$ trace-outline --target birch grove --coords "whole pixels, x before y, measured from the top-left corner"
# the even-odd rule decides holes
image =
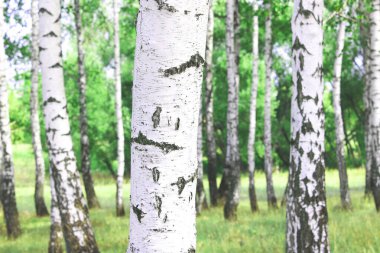
[[[88,208],[81,189],[79,174],[76,165],[76,159],[74,155],[67,109],[67,105],[64,86],[63,65],[61,43],[61,5],[59,0],[40,0],[39,5],[39,12],[40,18],[39,22],[40,32],[39,36],[43,102],[46,132],[51,166],[61,219],[67,252],[99,252],[89,219]]]
[[[200,92],[204,60],[209,6],[207,1],[156,1],[141,1],[136,25],[137,31],[132,110],[131,198],[130,211],[130,236],[128,252],[195,252],[196,246],[195,210],[194,202],[197,174],[197,130],[199,114]]]
[[[293,43],[293,93],[291,111],[291,141],[290,162],[291,160],[287,202],[287,209],[286,252],[330,252],[327,227],[327,213],[325,189],[325,167],[323,155],[324,149],[324,116],[322,100],[323,96],[323,75],[322,70],[323,54],[323,27],[322,19],[324,8],[323,0],[295,0],[292,21]]]

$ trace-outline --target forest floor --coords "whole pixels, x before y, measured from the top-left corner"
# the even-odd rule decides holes
[[[197,252],[206,253],[233,253],[237,252],[256,253],[269,253],[284,252],[285,244],[285,209],[281,208],[275,211],[268,211],[266,202],[265,175],[259,172],[256,176],[257,191],[259,202],[260,212],[254,215],[250,211],[248,196],[248,180],[246,176],[242,177],[241,202],[238,209],[238,220],[234,222],[225,222],[223,218],[223,207],[206,210],[197,219],[198,238],[197,243]],[[380,252],[380,222],[379,215],[375,210],[373,200],[364,200],[364,169],[351,169],[349,173],[349,181],[354,209],[348,213],[339,208],[339,178],[336,170],[327,170],[326,175],[327,193],[329,216],[329,234],[332,253],[376,253]],[[27,145],[15,145],[14,150],[16,177],[16,195],[23,235],[16,240],[7,240],[2,211],[0,217],[0,253],[18,253],[25,252],[40,253],[47,252],[50,222],[49,217],[39,218],[35,216],[33,196],[34,192],[34,161],[31,147]],[[115,186],[113,180],[110,176],[98,173],[94,175],[96,186],[96,192],[102,205],[101,209],[91,210],[91,218],[100,250],[104,253],[124,253],[128,244],[129,222],[128,215],[122,219],[115,216]],[[278,200],[280,203],[287,179],[287,173],[274,172],[274,184]],[[48,181],[47,179],[45,191],[47,204],[50,204]],[[129,201],[129,184],[125,184],[125,200]],[[125,203],[127,208],[129,203]]]

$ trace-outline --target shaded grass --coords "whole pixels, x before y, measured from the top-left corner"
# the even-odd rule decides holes
[[[197,219],[198,238],[197,243],[198,252],[212,253],[257,252],[284,252],[285,246],[285,209],[281,208],[276,211],[268,211],[266,201],[265,175],[260,172],[256,174],[257,193],[259,201],[260,212],[256,214],[251,214],[248,197],[248,177],[242,177],[241,202],[238,211],[238,220],[234,222],[225,222],[223,218],[223,211],[222,207],[206,210]],[[352,212],[342,211],[339,207],[339,178],[336,170],[328,170],[326,176],[329,216],[329,233],[332,252],[373,253],[380,253],[380,216],[376,213],[372,200],[364,200],[364,169],[349,170],[349,180],[354,208]],[[26,145],[16,145],[15,149],[16,187],[17,200],[23,233],[19,239],[12,241],[7,240],[3,217],[0,213],[0,253],[39,252],[47,252],[47,245],[49,237],[49,217],[39,218],[35,217],[33,197],[34,189],[34,164],[30,146]],[[95,174],[96,189],[102,208],[91,211],[91,219],[101,252],[111,253],[125,252],[128,244],[129,217],[119,218],[115,217],[115,196],[116,188],[111,177],[101,174]],[[287,180],[287,174],[278,172],[273,175],[278,202],[280,202]],[[127,208],[129,199],[129,184],[126,184],[124,194]],[[48,183],[47,179],[45,192],[47,204],[50,204]]]

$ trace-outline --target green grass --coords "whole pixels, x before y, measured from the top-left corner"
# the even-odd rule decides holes
[[[271,211],[267,210],[265,191],[265,176],[261,173],[257,173],[257,192],[259,200],[260,211],[257,215],[250,212],[247,190],[248,181],[246,177],[242,177],[241,201],[238,212],[238,222],[224,222],[222,207],[204,211],[197,220],[198,238],[197,246],[198,252],[216,253],[255,252],[284,252],[285,210]],[[330,170],[326,172],[329,216],[329,234],[332,252],[355,253],[380,252],[380,216],[376,213],[372,200],[363,200],[364,170],[349,170],[349,178],[354,208],[353,212],[344,212],[339,207],[339,182],[337,170]],[[34,214],[33,192],[34,186],[34,163],[30,145],[16,145],[14,149],[16,176],[16,188],[17,200],[23,233],[21,237],[16,240],[7,240],[4,221],[0,213],[0,253],[8,253],[31,252],[35,253],[46,252],[49,235],[49,218],[37,218]],[[125,252],[128,244],[129,218],[117,218],[114,213],[115,187],[111,178],[105,174],[96,174],[95,177],[97,194],[103,208],[91,211],[91,220],[95,230],[96,236],[101,252],[113,253]],[[278,172],[273,174],[277,197],[281,199],[287,178],[287,174]],[[50,205],[48,182],[46,180],[46,200]],[[129,185],[126,184],[125,190],[126,202],[129,198]]]

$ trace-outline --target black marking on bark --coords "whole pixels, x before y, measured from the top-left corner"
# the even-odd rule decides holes
[[[47,50],[47,48],[42,48],[44,47],[39,46],[39,51],[41,52]]]
[[[196,13],[198,14],[195,14],[196,19],[199,20],[199,17],[205,14],[200,13]]]
[[[166,213],[163,219],[163,222],[166,223],[168,219],[168,217]]]
[[[53,69],[51,68],[63,68],[63,66],[59,63],[57,63],[49,67],[49,68]]]
[[[158,5],[159,6],[158,10],[165,10],[171,12],[177,12],[177,11],[174,6],[172,6],[162,0],[155,0],[155,1]]]
[[[187,15],[191,12],[187,10],[184,10],[184,14]]]
[[[42,36],[45,37],[59,37],[52,31],[50,31],[50,32]]]
[[[135,213],[139,222],[141,223],[141,219],[144,218],[144,217],[146,213],[143,212],[138,206],[132,205],[133,212]]]
[[[183,191],[187,183],[192,182],[194,181],[195,177],[196,174],[194,174],[187,180],[185,180],[184,177],[179,177],[176,183],[173,183],[171,184],[172,186],[177,185],[178,189],[178,193],[180,196]]]
[[[156,195],[155,198],[156,202],[155,205],[156,210],[157,208],[158,213],[158,217],[160,217],[162,210],[162,198]]]
[[[39,14],[44,14],[45,13],[51,16],[53,16],[53,14],[45,8],[44,9],[43,7],[39,9]]]
[[[71,134],[71,130],[68,131],[70,132],[63,134],[61,135],[63,136],[70,136]]]
[[[49,127],[46,131],[46,133],[48,133],[52,132],[53,134],[52,139],[56,138],[55,137],[55,133],[59,130],[52,128]]]
[[[188,253],[196,253],[196,251],[192,245],[191,248],[188,249]]]
[[[301,132],[305,135],[307,133],[315,132],[314,131],[314,129],[311,122],[310,121],[309,119],[308,121],[303,123],[301,128]]]
[[[299,150],[299,152],[301,156],[302,157],[304,153],[304,151],[302,147],[300,147]]]
[[[177,120],[175,124],[175,130],[179,130],[180,124],[180,118],[177,118]]]
[[[52,117],[52,121],[54,121],[58,119],[64,119],[64,117],[59,114],[53,118]]]
[[[301,111],[301,108],[303,100],[303,90],[302,83],[303,79],[301,74],[298,70],[297,75],[297,97],[296,97],[299,110]]]
[[[319,76],[321,82],[322,82],[323,76],[323,68],[318,62],[318,65],[315,71],[312,75],[313,77],[318,76]]]
[[[172,75],[180,74],[186,71],[186,69],[193,67],[199,68],[200,66],[204,64],[205,61],[202,56],[198,53],[196,54],[191,56],[190,60],[184,63],[177,67],[174,67],[164,70],[164,76],[167,77],[171,76]]]
[[[153,126],[155,128],[157,128],[160,122],[160,115],[162,111],[162,108],[161,107],[157,107],[155,112],[154,112],[152,116]]]
[[[55,19],[54,23],[58,23],[61,19],[61,13],[60,13],[56,20]]]
[[[310,55],[312,54],[306,49],[305,45],[301,43],[298,37],[298,35],[295,39],[294,43],[292,47],[292,50],[299,51],[297,50],[302,50]]]
[[[300,66],[302,72],[304,68],[304,56],[301,51],[299,54]]]
[[[313,12],[304,8],[303,5],[303,4],[302,0],[301,0],[299,5],[299,9],[297,14],[295,18],[295,22],[297,20],[299,15],[303,15],[306,19],[310,18],[311,16],[316,20],[319,25],[320,23],[319,17],[318,19],[317,19]]]
[[[315,154],[314,153],[311,149],[310,152],[309,151],[307,155],[310,160],[311,163],[314,159]]]
[[[49,97],[48,99],[43,102],[43,106],[45,106],[49,103],[60,103],[62,102],[53,97]]]
[[[158,182],[160,176],[160,172],[155,166],[152,170],[153,177],[153,181],[156,182]]]
[[[138,137],[134,138],[132,138],[132,142],[142,145],[149,145],[157,147],[163,151],[163,152],[168,153],[172,151],[182,150],[184,148],[177,145],[165,142],[158,142],[148,139],[145,135],[140,132],[139,133]]]

